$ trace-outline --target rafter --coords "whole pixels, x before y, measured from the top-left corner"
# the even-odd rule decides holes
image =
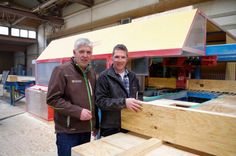
[[[0,10],[8,13],[11,14],[19,15],[20,16],[29,18],[43,21],[49,21],[53,23],[62,25],[64,22],[64,20],[60,18],[51,16],[40,16],[36,14],[31,12],[18,9],[4,6],[0,5]]]
[[[84,5],[88,7],[92,7],[94,4],[94,0],[70,0],[68,1],[72,2]]]

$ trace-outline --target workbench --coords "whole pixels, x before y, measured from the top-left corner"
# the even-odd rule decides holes
[[[35,83],[35,81],[33,80],[26,80],[22,81],[6,81],[4,85],[4,88],[7,89],[7,90],[10,94],[10,104],[14,106],[16,102],[20,100],[25,97],[25,89],[29,87],[34,85]]]

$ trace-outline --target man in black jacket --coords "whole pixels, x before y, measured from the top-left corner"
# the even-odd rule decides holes
[[[127,108],[136,112],[142,110],[141,101],[135,99],[136,95],[139,90],[139,82],[136,76],[133,72],[126,70],[126,66],[128,59],[128,51],[125,45],[119,44],[113,48],[113,56],[112,58],[113,62],[112,66],[108,69],[101,73],[97,81],[95,93],[96,97],[96,104],[101,110],[101,136],[106,136],[120,132],[121,128],[121,109]]]

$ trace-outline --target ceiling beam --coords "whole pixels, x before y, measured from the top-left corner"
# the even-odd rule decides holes
[[[35,39],[26,38],[16,37],[4,35],[0,35],[0,43],[9,43],[7,42],[11,43],[9,42],[14,42],[18,44],[22,44],[21,43],[25,45],[29,45],[35,43],[37,43],[37,40]]]
[[[27,49],[26,48],[25,46],[13,45],[0,44],[0,52],[19,52],[19,51],[23,52]]]
[[[92,7],[94,4],[94,0],[69,0],[69,2],[77,3],[83,5],[87,6],[88,7]]]
[[[30,11],[33,13],[34,12],[37,12],[41,9],[43,9],[49,6],[50,5],[51,5],[57,1],[58,0],[48,0],[50,1],[46,1],[46,2],[39,5],[34,9]],[[27,17],[22,17],[16,20],[16,21],[11,24],[14,25],[15,25],[25,19]]]
[[[0,5],[0,10],[6,12],[10,14],[16,14],[14,15],[24,16],[22,17],[26,16],[28,18],[44,21],[49,21],[53,23],[62,25],[64,22],[64,20],[60,18],[51,16],[40,16],[36,14],[31,12],[18,9],[14,8],[7,7],[2,5]]]

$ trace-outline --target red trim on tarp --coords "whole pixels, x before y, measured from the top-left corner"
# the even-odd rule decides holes
[[[182,53],[182,49],[180,48],[176,48],[174,49],[169,49],[153,50],[139,51],[133,52],[128,52],[129,58],[146,57],[157,56],[163,57],[168,56],[180,56]],[[51,59],[39,60],[35,61],[38,63],[53,62],[64,62],[70,59],[70,58],[67,57],[63,58],[55,58]],[[100,59],[111,59],[112,55],[111,52],[110,54],[106,54],[96,55],[94,54],[92,57],[93,60]]]

